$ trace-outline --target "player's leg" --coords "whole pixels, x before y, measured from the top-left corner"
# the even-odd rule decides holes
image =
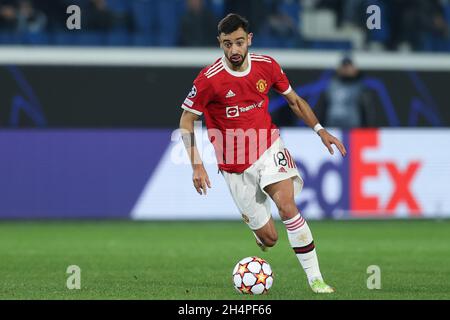
[[[275,203],[277,207],[281,218],[286,227],[289,241],[297,257],[307,276],[310,285],[314,292],[332,292],[335,290],[324,283],[320,270],[314,243],[312,234],[307,223],[300,214],[296,206],[294,196],[300,192],[303,186],[303,182],[297,169],[296,164],[289,152],[284,146],[283,142],[280,137],[270,148],[270,156],[264,160],[264,164],[260,173],[260,187]]]
[[[311,231],[307,223],[297,210],[294,198],[294,186],[293,179],[289,178],[269,185],[264,188],[275,203],[278,209],[281,218],[286,227],[289,241],[295,253],[307,276],[310,285],[314,292],[323,293],[327,293],[334,292],[334,289],[324,283],[320,270],[317,255]]]
[[[264,189],[276,204],[281,218],[286,227],[289,241],[297,257],[307,276],[309,284],[314,292],[321,293],[329,293],[334,292],[334,289],[324,283],[320,270],[317,255],[311,231],[306,221],[300,214],[296,206],[294,195],[294,178],[290,178],[267,185]]]

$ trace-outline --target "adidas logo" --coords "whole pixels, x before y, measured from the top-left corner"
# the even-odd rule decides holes
[[[231,90],[230,89],[226,95],[226,98],[230,98],[235,96],[235,93]]]
[[[278,172],[286,173],[287,172],[285,168],[283,167],[281,167]]]

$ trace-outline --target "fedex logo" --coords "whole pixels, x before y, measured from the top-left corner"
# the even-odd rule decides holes
[[[376,130],[353,130],[350,135],[350,196],[350,208],[355,216],[364,216],[379,212],[383,212],[392,215],[399,205],[403,204],[411,215],[415,216],[420,215],[421,207],[411,188],[413,182],[422,166],[421,161],[412,159],[406,163],[406,167],[400,168],[394,159],[387,159],[384,161],[368,161],[363,158],[363,151],[367,149],[374,149],[382,147],[379,142],[379,132]],[[379,177],[381,169],[385,169],[390,177],[392,188],[387,203],[382,204],[378,195],[368,195],[364,193],[363,184],[369,179],[373,179]],[[403,148],[400,144],[398,147]]]
[[[340,212],[348,213],[354,217],[367,217],[376,215],[391,216],[397,213],[401,210],[412,216],[420,216],[423,209],[415,191],[413,185],[423,167],[423,161],[414,156],[404,155],[403,146],[392,142],[388,143],[380,141],[380,130],[355,130],[343,133],[343,139],[349,153],[347,157],[339,161],[320,161],[319,168],[314,170],[300,159],[296,163],[305,182],[304,191],[300,194],[298,206],[305,211],[318,207],[327,215],[336,215]],[[337,177],[331,188],[329,181],[332,176]],[[329,196],[330,192],[337,195],[332,200]],[[368,153],[376,154],[376,157],[367,157]]]

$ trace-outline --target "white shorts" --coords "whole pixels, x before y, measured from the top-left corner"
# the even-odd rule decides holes
[[[264,190],[265,186],[290,178],[294,181],[294,195],[297,195],[302,189],[303,185],[303,181],[298,171],[294,160],[279,137],[268,150],[266,150],[261,157],[242,173],[231,173],[222,171],[223,175],[231,193],[232,197],[238,208],[244,220],[252,230],[257,230],[261,228],[268,222],[271,217],[271,207],[270,198]]]

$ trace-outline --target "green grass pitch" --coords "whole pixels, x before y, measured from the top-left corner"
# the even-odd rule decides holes
[[[278,221],[279,240],[276,246],[266,253],[261,252],[254,242],[254,237],[243,222],[158,222],[104,221],[24,222],[12,221],[0,223],[0,299],[175,299],[179,300],[202,299],[305,299],[450,299],[450,221],[395,220],[391,221],[309,221],[315,239],[321,268],[325,280],[337,288],[337,293],[330,295],[314,295],[307,286],[305,275],[291,249],[283,225]],[[260,296],[241,296],[234,291],[231,281],[231,271],[239,259],[255,254],[267,260],[275,272],[274,284],[268,295]],[[81,290],[70,290],[66,288],[66,281],[69,276],[65,271],[69,265],[78,265],[81,269]],[[367,290],[368,265],[378,265],[381,269],[381,290]]]

